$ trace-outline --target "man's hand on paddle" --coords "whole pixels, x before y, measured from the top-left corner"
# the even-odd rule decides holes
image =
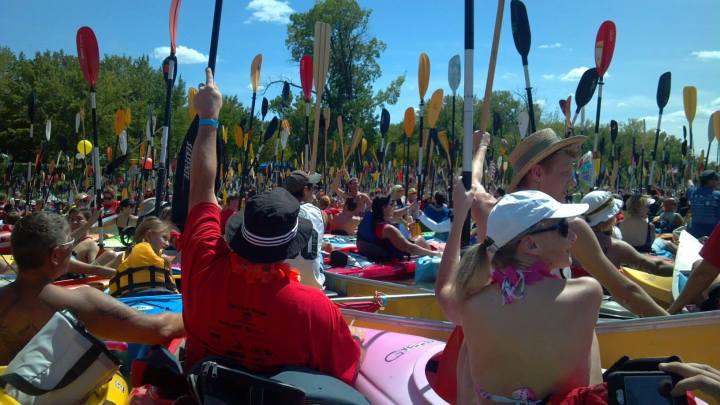
[[[212,70],[208,67],[206,70],[206,83],[200,84],[198,92],[194,98],[194,106],[200,119],[201,118],[218,119],[220,110],[222,106],[222,96],[214,81]]]

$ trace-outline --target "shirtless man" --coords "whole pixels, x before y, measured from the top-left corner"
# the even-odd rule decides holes
[[[345,201],[342,212],[340,214],[333,216],[329,228],[331,233],[342,235],[356,235],[358,225],[362,219],[362,211],[359,210],[357,200],[352,197],[347,197]]]
[[[64,218],[56,214],[42,212],[29,215],[17,223],[12,234],[12,249],[19,270],[16,281],[0,289],[0,364],[7,364],[47,322],[57,310],[70,310],[83,322],[91,333],[104,339],[150,344],[161,344],[172,338],[185,335],[181,315],[167,313],[155,315],[145,315],[135,310],[91,287],[70,290],[53,285],[52,281],[65,273],[70,262],[72,239],[69,234],[69,228]]]
[[[345,169],[338,170],[338,173],[330,186],[331,191],[338,195],[340,199],[344,200],[348,197],[352,197],[357,200],[359,212],[364,212],[370,208],[371,201],[368,195],[364,193],[360,193],[358,189],[358,180],[355,176],[348,181],[347,186],[348,190],[346,191],[339,188],[341,178],[348,174]]]
[[[75,257],[80,261],[87,263],[92,263],[96,258],[100,250],[98,244],[90,237],[89,232],[90,224],[94,223],[91,219],[97,220],[98,212],[94,216],[89,210],[76,208],[72,208],[68,214],[68,218],[73,235],[72,235],[75,240],[75,245],[72,249]]]

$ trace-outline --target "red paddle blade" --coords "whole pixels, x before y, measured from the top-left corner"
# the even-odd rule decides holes
[[[94,33],[91,28],[84,26],[79,29],[77,33],[76,40],[79,63],[85,79],[90,87],[94,87],[96,83],[99,73],[99,53],[97,41]]]
[[[310,101],[313,82],[313,62],[312,57],[308,55],[304,55],[301,59],[300,64],[300,71],[301,83],[304,96],[306,101]]]
[[[616,36],[616,27],[613,21],[605,20],[601,25],[598,31],[595,44],[595,60],[597,72],[599,77],[602,78],[609,67],[611,62],[615,46]]]
[[[564,99],[560,99],[559,101],[559,105],[563,114],[565,114],[566,108],[566,100]]]
[[[171,51],[171,55],[174,55],[176,51],[176,42],[177,22],[181,0],[172,0],[170,9],[169,18],[170,41]]]

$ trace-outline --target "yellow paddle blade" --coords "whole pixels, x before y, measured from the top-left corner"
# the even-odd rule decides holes
[[[448,157],[450,156],[449,146],[449,142],[448,138],[447,133],[446,131],[439,131],[438,134],[438,139],[440,143],[441,146],[445,152]]]
[[[415,112],[413,107],[408,107],[404,114],[404,133],[407,138],[411,138],[414,131],[415,123]]]
[[[360,143],[363,137],[364,132],[362,128],[356,128],[354,133],[353,136],[351,144],[350,153],[354,152]]]
[[[125,121],[124,123],[126,128],[130,125],[132,116],[130,108],[129,107],[125,109],[124,116]]]
[[[348,156],[348,152],[350,147],[350,145],[345,145],[343,148],[343,156]]]
[[[262,54],[257,54],[254,58],[251,65],[251,82],[253,93],[256,93],[259,85],[260,76],[260,72],[262,61]]]
[[[507,171],[508,167],[508,161],[504,161],[502,166],[503,172]]]
[[[368,144],[366,139],[364,138],[362,138],[361,143],[361,155],[364,156],[367,150],[367,148]]]
[[[442,89],[437,89],[432,95],[429,103],[427,108],[428,122],[430,128],[435,128],[441,110],[443,105],[442,104],[444,94]]]
[[[226,188],[223,192],[222,197],[224,207],[225,206],[227,206],[228,196],[228,194]]]
[[[335,140],[334,139],[331,143],[331,153],[334,154],[336,153],[337,149],[337,144]]]
[[[119,136],[119,135],[122,131],[124,128],[125,123],[124,110],[117,110],[115,114],[114,122],[114,126],[115,134]]]
[[[123,199],[127,199],[129,197],[129,193],[127,187],[126,187],[122,189],[121,194],[121,198]]]
[[[421,53],[419,58],[418,73],[418,85],[420,97],[421,100],[424,99],[428,87],[430,71],[430,66],[429,57],[425,52]]]
[[[683,101],[685,113],[688,122],[692,123],[696,114],[697,102],[697,91],[696,87],[692,86],[685,86],[683,89]]]
[[[714,135],[716,139],[720,142],[720,110],[717,110],[711,115],[713,126]]]
[[[254,159],[254,154],[253,147],[252,143],[250,143],[249,148],[249,155],[250,161],[253,161]]]
[[[346,150],[344,144],[344,133],[343,129],[344,127],[343,123],[343,119],[341,115],[340,114],[337,118],[337,125],[338,133],[340,141],[340,148],[343,152],[343,156],[346,156],[345,152]]]
[[[223,125],[222,128],[222,133],[223,143],[226,144],[227,144],[228,140],[228,131],[227,127]]]
[[[194,98],[197,93],[197,89],[193,87],[190,87],[188,91],[188,113],[190,120],[193,120],[196,115],[196,111],[194,105]]]
[[[428,128],[424,128],[423,131],[423,143],[424,145],[428,145],[429,134],[429,130]]]
[[[284,130],[289,131],[290,129],[289,121],[286,119],[284,119],[281,124],[281,129]]]
[[[327,137],[327,135],[328,129],[330,125],[330,116],[331,112],[329,107],[325,107],[324,109],[323,107],[323,115],[325,122],[325,131]]]
[[[241,148],[243,144],[243,132],[241,127],[235,125],[234,130],[234,137],[235,143],[238,148]]]
[[[140,144],[140,156],[145,157],[146,146],[144,142]]]

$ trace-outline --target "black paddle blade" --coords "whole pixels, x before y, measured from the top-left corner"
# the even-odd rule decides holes
[[[68,149],[68,144],[67,139],[64,135],[60,135],[59,138],[59,142],[60,150],[66,153],[67,153]]]
[[[390,153],[389,155],[392,160],[395,156],[397,146],[395,142],[394,142],[390,144]]]
[[[610,133],[612,144],[615,144],[618,132],[618,125],[617,121],[613,120],[611,120],[610,125]]]
[[[383,138],[386,134],[389,128],[390,120],[390,114],[388,110],[384,108],[383,108],[381,112],[380,127],[380,131]]]
[[[30,94],[28,98],[28,116],[31,124],[35,122],[36,109],[37,103],[37,97],[36,90],[32,89]]]
[[[324,114],[320,114],[319,121],[319,127],[320,131],[324,131],[325,126],[326,122],[325,120],[325,116]]]
[[[199,126],[199,117],[196,115],[187,131],[179,152],[177,159],[177,166],[173,186],[173,197],[171,213],[171,219],[182,231],[189,211],[190,175],[192,153],[193,147],[197,137]],[[216,154],[217,162],[223,162],[223,153],[222,149],[223,143],[221,137],[217,135],[216,140]],[[221,185],[220,164],[218,164],[216,172],[215,191],[217,193]]]
[[[242,118],[239,124],[239,126],[242,130],[243,128],[243,132],[247,132],[247,131],[245,127],[246,122],[247,122],[246,118]]]
[[[263,121],[267,114],[269,105],[268,99],[264,97],[263,96],[261,107],[261,114]]]
[[[686,140],[687,136],[687,129],[685,125],[683,125],[683,139]]]
[[[576,108],[576,112],[579,112],[583,107],[589,103],[593,96],[598,82],[598,77],[596,68],[590,68],[583,73],[576,89],[575,96]]]
[[[603,137],[601,137],[599,141],[599,143],[598,150],[601,155],[604,154],[605,142],[605,138]]]
[[[290,86],[289,84],[286,80],[283,84],[282,93],[282,98],[283,106],[288,107],[290,104],[291,99]]]
[[[267,127],[263,137],[263,143],[270,139],[274,134],[277,130],[279,121],[276,115],[270,122]]]
[[[522,57],[523,61],[523,65],[527,65],[527,57],[529,53],[531,42],[531,36],[528,18],[526,8],[523,2],[519,0],[512,0],[510,5],[511,13],[511,21],[513,38],[517,50]]]
[[[660,76],[658,84],[656,99],[658,107],[661,111],[667,104],[669,99],[671,86],[671,72],[665,72]]]
[[[493,113],[493,133],[494,135],[498,135],[501,133],[502,123],[501,117],[499,113],[496,111],[494,112]]]
[[[683,140],[681,147],[681,150],[683,157],[686,157],[687,153],[687,140]]]
[[[105,171],[104,171],[106,175],[111,176],[115,170],[121,166],[127,159],[127,154],[125,154],[115,159],[106,166]]]

